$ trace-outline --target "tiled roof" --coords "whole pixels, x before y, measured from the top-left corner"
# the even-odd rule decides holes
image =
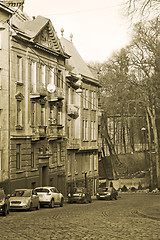
[[[23,22],[17,19],[17,18],[13,20],[12,24],[18,28],[18,30],[19,30],[32,39],[33,37],[34,39],[37,35],[42,29],[49,21],[50,20],[46,18],[41,16],[39,16],[33,20],[29,21],[25,21]]]
[[[68,65],[73,67],[72,72],[73,73],[77,75],[81,74],[82,75],[92,79],[97,80],[90,70],[89,68],[80,55],[77,50],[74,46],[72,42],[68,40],[63,37],[60,39],[61,43],[61,44],[65,52],[71,56],[69,60],[68,58]]]

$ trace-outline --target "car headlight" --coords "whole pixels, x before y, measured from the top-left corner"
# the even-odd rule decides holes
[[[71,194],[69,192],[68,197],[71,197]]]
[[[5,203],[4,199],[3,201],[2,199],[0,202],[0,205],[4,205]]]
[[[22,204],[26,204],[26,206],[29,202],[29,200],[24,200],[23,199]]]
[[[85,194],[83,192],[82,197],[85,197]]]
[[[99,196],[99,193],[95,194],[98,196]]]
[[[112,194],[110,192],[106,194],[109,196]]]

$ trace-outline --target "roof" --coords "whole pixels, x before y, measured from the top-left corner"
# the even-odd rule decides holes
[[[10,14],[12,14],[14,11],[8,7],[4,4],[0,2],[0,8],[2,9]]]
[[[47,51],[51,51],[55,53],[59,54],[66,58],[67,58],[71,57],[67,55],[64,51],[62,47],[59,39],[50,19],[46,18],[42,16],[38,16],[34,19],[27,19],[23,21],[23,20],[16,17],[12,19],[12,26],[18,36],[23,38],[35,45],[35,47],[46,49]],[[42,35],[45,34],[45,36]]]
[[[80,74],[84,76],[92,79],[97,80],[93,74],[90,70],[89,68],[80,55],[77,50],[74,46],[72,42],[68,40],[63,37],[62,36],[60,40],[63,48],[66,53],[71,56],[69,60],[68,58],[68,67],[70,67],[72,73],[76,75],[78,75]]]
[[[50,20],[44,17],[40,16],[38,16],[38,17],[30,21],[25,21],[23,22],[17,19],[17,18],[13,20],[13,23],[12,24],[20,31],[32,39],[33,38],[35,38],[38,34],[47,24]]]

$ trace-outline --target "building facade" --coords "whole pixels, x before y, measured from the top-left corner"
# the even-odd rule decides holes
[[[95,76],[87,65],[83,60],[74,46],[72,42],[72,34],[70,41],[63,37],[63,28],[62,31],[61,43],[63,48],[71,57],[66,60],[66,68],[67,72],[66,76],[67,88],[66,100],[67,112],[67,153],[66,176],[67,186],[68,190],[74,186],[80,186],[87,187],[91,191],[94,196],[97,188],[98,174],[98,161],[99,157],[98,138],[99,138],[98,131],[98,120],[99,116],[98,101],[98,90],[100,86],[98,80],[97,76]]]
[[[92,73],[79,55],[72,42],[64,39],[60,41],[50,20],[41,16],[32,19],[22,12],[24,1],[5,1],[9,4],[0,3],[0,12],[2,21],[0,27],[0,119],[0,129],[1,133],[0,152],[0,186],[3,186],[7,192],[11,192],[16,188],[31,188],[48,185],[55,186],[65,195],[70,187],[74,185],[88,186],[94,195],[96,190],[96,182],[98,178],[98,98],[97,94],[99,86],[98,80]],[[68,49],[63,44],[68,41]]]

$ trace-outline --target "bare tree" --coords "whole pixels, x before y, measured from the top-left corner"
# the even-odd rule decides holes
[[[160,2],[160,0],[127,0],[127,5],[128,13],[132,15],[133,13],[133,15],[137,14],[137,15],[139,14],[145,16],[143,15],[147,15],[147,18],[151,13],[151,15],[153,14],[157,14],[154,16],[159,16]]]
[[[159,29],[160,25],[158,19],[156,19],[145,23],[143,22],[136,24],[134,29],[134,33],[133,41],[130,47],[130,60],[131,62],[130,69],[132,80],[138,84],[140,95],[139,101],[142,103],[146,110],[147,121],[148,125],[148,133],[150,133],[149,139],[152,146],[151,152],[155,152],[156,174],[157,180],[156,186],[160,188],[160,178],[159,155],[159,140],[158,136],[157,115],[160,100],[159,96],[160,92],[160,48],[159,33]],[[153,142],[151,142],[151,133],[153,136]],[[150,159],[151,162],[154,159]]]

